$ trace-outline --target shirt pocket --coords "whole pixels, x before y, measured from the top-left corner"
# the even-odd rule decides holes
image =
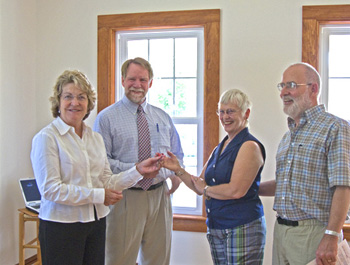
[[[170,151],[171,146],[171,142],[170,137],[171,137],[170,130],[170,126],[166,124],[161,123],[157,123],[156,125],[157,135],[157,144],[159,152],[162,153],[166,154],[166,151]]]

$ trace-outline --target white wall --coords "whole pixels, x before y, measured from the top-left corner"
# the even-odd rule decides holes
[[[286,129],[285,116],[282,112],[276,85],[286,65],[301,60],[301,31],[302,5],[349,4],[349,0],[264,0],[185,0],[172,1],[168,0],[106,0],[102,1],[86,0],[0,0],[0,196],[0,200],[8,202],[0,204],[0,259],[2,264],[14,264],[18,262],[18,218],[17,209],[24,206],[17,182],[20,177],[33,177],[29,156],[32,136],[40,129],[52,120],[48,101],[55,79],[66,68],[78,68],[88,75],[93,84],[97,84],[97,15],[109,14],[217,8],[221,9],[221,92],[230,88],[240,88],[248,94],[254,104],[250,120],[251,130],[265,145],[267,152],[267,160],[263,175],[264,180],[272,179],[274,175],[274,156],[280,138]],[[211,264],[209,249],[204,233],[174,232],[171,265],[182,265]],[[267,221],[268,231],[264,265],[271,264],[271,253],[272,231],[275,215],[272,209],[273,198],[263,198]],[[87,120],[88,124],[92,125],[96,114],[95,110]]]

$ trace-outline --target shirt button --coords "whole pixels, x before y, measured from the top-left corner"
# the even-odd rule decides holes
[[[207,212],[210,213],[210,209],[208,207]]]
[[[212,180],[214,183],[216,181],[214,177]]]
[[[215,164],[214,163],[213,168],[215,168]]]

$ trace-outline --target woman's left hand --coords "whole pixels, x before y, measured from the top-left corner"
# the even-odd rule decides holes
[[[202,178],[194,176],[191,176],[191,179],[196,189],[199,194],[203,194],[204,190],[204,188],[205,188],[207,184],[206,183]]]

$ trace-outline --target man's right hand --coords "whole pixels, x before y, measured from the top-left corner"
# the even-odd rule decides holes
[[[155,174],[157,175],[159,171],[160,168],[159,161],[162,158],[159,156],[157,157],[152,157],[145,160],[136,164],[136,168],[139,173],[144,176],[148,174]]]

